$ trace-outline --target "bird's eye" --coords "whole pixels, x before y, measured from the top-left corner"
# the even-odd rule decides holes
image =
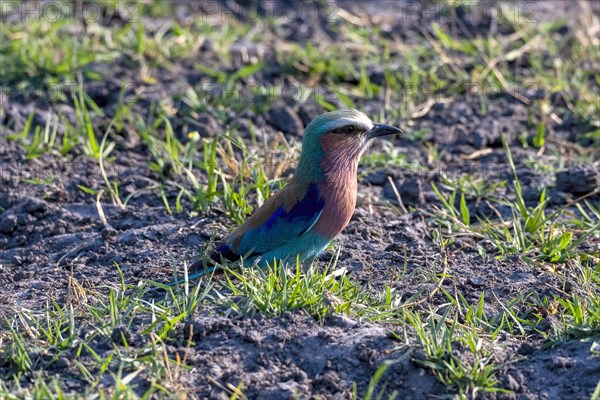
[[[355,127],[350,125],[345,128],[345,133],[348,134],[353,134],[355,131]]]

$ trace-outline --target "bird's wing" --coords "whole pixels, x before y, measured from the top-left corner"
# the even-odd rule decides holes
[[[324,200],[321,195],[320,189],[317,184],[305,184],[290,182],[285,188],[269,199],[241,226],[232,233],[217,249],[221,256],[232,261],[244,256],[254,257],[275,249],[284,244],[297,239],[312,228],[321,215],[324,205]]]

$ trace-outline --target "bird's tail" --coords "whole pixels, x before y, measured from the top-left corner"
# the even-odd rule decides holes
[[[188,271],[192,271],[192,273],[187,275],[187,278],[181,279],[181,280],[176,277],[170,282],[165,285],[169,286],[176,286],[184,283],[187,281],[194,280],[210,274],[221,273],[225,271],[218,265],[206,266],[203,260],[198,260],[189,267]]]

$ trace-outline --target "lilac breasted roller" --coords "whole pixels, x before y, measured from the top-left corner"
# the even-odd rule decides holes
[[[271,197],[239,227],[218,243],[211,257],[216,262],[223,260],[236,261],[243,257],[245,266],[257,265],[263,267],[277,260],[295,261],[298,256],[301,262],[308,262],[321,253],[349,222],[355,209],[357,194],[357,170],[360,157],[369,146],[373,138],[387,135],[404,133],[397,127],[374,123],[363,113],[353,109],[342,109],[320,115],[310,122],[304,132],[301,155],[294,176],[283,189]],[[203,270],[201,261],[192,265],[190,279],[200,276],[214,269]]]

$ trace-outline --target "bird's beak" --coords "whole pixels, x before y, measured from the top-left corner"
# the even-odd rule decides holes
[[[399,128],[383,124],[374,124],[373,128],[367,132],[367,138],[370,139],[377,137],[389,135],[396,134],[404,135],[404,132]]]

